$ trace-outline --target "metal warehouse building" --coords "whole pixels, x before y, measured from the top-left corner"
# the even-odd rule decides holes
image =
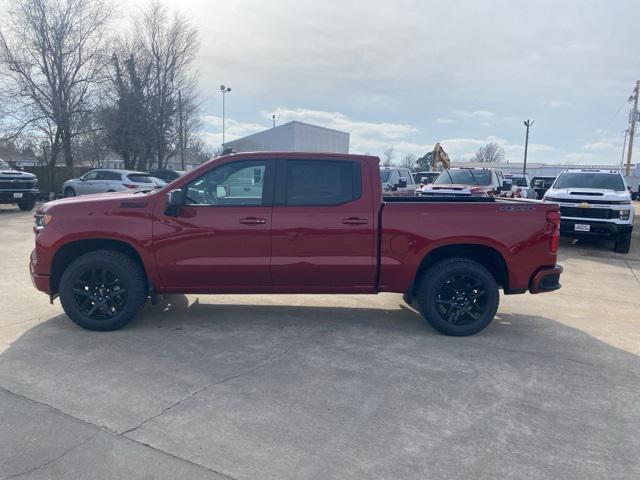
[[[262,151],[287,151],[345,153],[349,153],[349,133],[296,121],[292,121],[279,126],[225,143],[224,148],[230,148],[237,152]]]

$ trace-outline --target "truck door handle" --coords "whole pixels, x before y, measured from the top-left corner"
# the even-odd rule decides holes
[[[343,218],[342,223],[346,225],[363,225],[368,223],[368,220],[366,219],[355,217],[350,217],[345,219],[344,220]]]
[[[247,217],[239,220],[240,223],[247,225],[253,225],[266,224],[266,220],[262,218],[252,217]]]

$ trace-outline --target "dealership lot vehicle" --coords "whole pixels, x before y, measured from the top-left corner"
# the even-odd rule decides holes
[[[0,231],[7,254],[1,256],[0,299],[4,312],[0,317],[0,464],[5,477],[37,469],[23,478],[97,478],[132,478],[143,471],[153,478],[209,479],[318,478],[367,478],[373,476],[419,480],[426,478],[476,478],[488,471],[491,478],[505,478],[500,472],[524,472],[533,478],[564,479],[569,471],[584,479],[635,478],[640,472],[635,446],[639,424],[632,413],[640,400],[638,343],[640,324],[632,318],[640,306],[635,275],[640,275],[640,246],[635,233],[631,253],[623,258],[600,247],[608,241],[561,239],[558,262],[564,265],[563,288],[554,295],[503,296],[496,320],[479,335],[456,339],[435,334],[398,294],[362,295],[167,295],[144,307],[138,320],[118,332],[106,335],[88,332],[68,321],[57,300],[50,306],[47,298],[32,288],[25,262],[32,245],[32,214],[0,206]],[[460,450],[470,453],[468,462],[456,461]],[[487,448],[487,436],[495,441]]]
[[[561,173],[544,197],[544,201],[560,204],[561,219],[561,234],[577,238],[590,236],[612,238],[615,243],[614,250],[619,253],[629,253],[633,227],[634,207],[623,176],[619,171],[585,169],[581,170],[568,170]]]
[[[380,178],[382,186],[383,195],[392,196],[414,196],[416,193],[416,183],[410,170],[406,168],[386,167],[382,167],[380,170]]]
[[[426,187],[434,182],[436,178],[440,175],[440,172],[418,172],[414,174],[414,180],[416,184],[416,195],[421,196],[423,191]]]
[[[532,178],[531,183],[536,194],[536,199],[541,200],[546,192],[553,184],[556,178],[555,176],[537,176]]]
[[[511,182],[511,188],[507,192],[503,192],[507,196],[511,198],[517,198],[536,199],[536,193],[532,186],[531,180],[528,175],[522,174],[504,174],[505,181]]]
[[[452,168],[442,172],[432,184],[428,185],[420,191],[422,196],[464,196],[483,197],[494,196],[500,194],[505,186],[505,181],[503,173],[499,170],[486,168]]]
[[[471,335],[485,328],[496,314],[500,286],[506,294],[558,290],[561,267],[556,264],[559,218],[557,205],[488,198],[434,199],[382,197],[377,157],[335,154],[269,153],[225,155],[198,168],[159,192],[144,194],[118,194],[59,200],[40,207],[36,216],[36,246],[30,262],[34,286],[54,297],[58,295],[71,320],[91,330],[119,329],[133,319],[150,293],[377,293],[385,291],[403,293],[408,303],[416,302],[428,322],[443,334]],[[431,228],[439,223],[449,228]]]
[[[28,211],[32,210],[35,204],[39,194],[38,184],[36,176],[32,174],[13,169],[4,161],[0,159],[0,204],[16,204],[21,210]]]
[[[147,173],[127,170],[107,169],[97,169],[91,171],[76,179],[67,180],[63,185],[63,195],[66,197],[72,197],[80,195],[137,190],[149,190],[159,188],[167,184],[163,180],[153,177]]]

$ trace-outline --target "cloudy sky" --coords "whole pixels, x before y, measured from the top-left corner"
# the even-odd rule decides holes
[[[640,1],[566,1],[460,0],[456,1],[240,0],[184,0],[168,2],[191,16],[200,29],[201,48],[197,63],[205,106],[206,140],[216,145],[221,142],[221,82],[233,88],[227,98],[228,140],[270,127],[273,112],[281,123],[295,119],[351,132],[351,152],[378,154],[391,145],[401,154],[412,152],[422,156],[439,140],[453,158],[470,157],[481,144],[491,141],[502,143],[509,161],[522,160],[525,130],[522,121],[528,118],[536,120],[531,132],[530,159],[538,162],[619,163],[629,107],[627,100],[640,74]]]

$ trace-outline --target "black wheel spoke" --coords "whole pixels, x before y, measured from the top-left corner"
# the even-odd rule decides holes
[[[477,278],[472,274],[463,273],[465,274],[456,273],[442,283],[436,296],[436,309],[444,320],[453,325],[462,326],[470,324],[479,319],[486,310],[488,301],[487,291],[484,287],[481,279]]]
[[[108,320],[119,314],[124,308],[127,303],[127,290],[124,286],[119,276],[107,267],[92,267],[79,274],[72,288],[73,295],[77,306],[82,313],[87,317],[96,320]]]

